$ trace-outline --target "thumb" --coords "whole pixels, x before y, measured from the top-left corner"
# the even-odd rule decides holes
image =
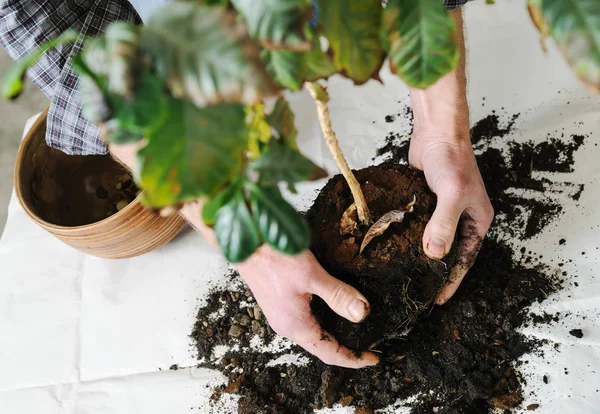
[[[312,293],[322,298],[333,311],[351,322],[358,323],[364,320],[368,315],[370,311],[370,305],[364,296],[357,290],[351,286],[335,278],[327,273],[325,273],[315,281],[313,286]]]
[[[435,211],[426,228],[423,237],[423,247],[426,254],[430,257],[436,259],[442,259],[450,250],[455,237],[455,234],[459,220],[463,210],[458,200],[454,201],[443,197],[439,197]]]

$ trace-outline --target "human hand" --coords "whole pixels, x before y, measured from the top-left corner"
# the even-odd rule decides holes
[[[412,167],[424,171],[428,185],[438,198],[436,209],[423,235],[423,247],[427,255],[436,259],[442,259],[450,250],[458,227],[459,235],[457,249],[457,262],[450,274],[450,282],[441,292],[435,302],[439,305],[446,303],[454,294],[467,273],[474,263],[484,238],[492,222],[494,213],[476,162],[468,131],[464,131],[458,138],[429,133],[413,134],[409,152],[409,161]]]
[[[311,311],[310,301],[313,294],[322,298],[334,312],[354,323],[358,323],[365,319],[369,312],[369,303],[357,290],[328,274],[319,264],[313,254],[308,251],[296,256],[285,256],[264,245],[260,250],[245,262],[237,266],[241,275],[249,286],[273,330],[280,335],[288,338],[319,358],[326,364],[355,369],[377,364],[380,360],[373,352],[363,352],[359,358],[350,350],[340,345],[336,339],[321,328]]]

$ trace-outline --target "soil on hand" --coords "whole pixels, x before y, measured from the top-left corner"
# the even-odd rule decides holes
[[[361,254],[359,250],[369,226],[362,226],[348,235],[341,227],[341,217],[353,202],[349,187],[341,175],[334,176],[324,188],[306,215],[313,235],[311,250],[324,268],[339,279],[357,288],[369,300],[371,313],[366,320],[359,324],[352,323],[334,313],[320,298],[315,297],[312,302],[313,311],[324,329],[332,334],[344,345],[357,352],[372,348],[379,350],[387,339],[402,336],[408,327],[423,311],[427,310],[447,280],[448,270],[452,265],[452,257],[447,257],[442,261],[428,258],[424,252],[422,242],[424,230],[435,208],[436,197],[429,189],[422,173],[404,166],[389,163],[379,166],[374,166],[355,172],[375,222],[391,210],[402,209],[415,199],[414,211],[405,214],[403,222],[393,224],[381,235],[373,239]]]

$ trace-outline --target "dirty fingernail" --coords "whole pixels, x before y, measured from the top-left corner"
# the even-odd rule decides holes
[[[427,247],[431,254],[432,254],[437,257],[442,257],[445,255],[446,249],[446,243],[441,239],[436,237],[432,237],[429,242]]]
[[[358,322],[362,321],[366,316],[368,307],[367,304],[360,300],[356,299],[350,303],[348,310],[353,319]]]

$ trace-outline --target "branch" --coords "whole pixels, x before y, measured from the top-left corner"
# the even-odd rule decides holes
[[[318,116],[325,140],[341,172],[349,186],[356,205],[359,219],[361,223],[367,225],[371,224],[372,220],[370,212],[360,185],[349,166],[340,147],[331,123],[328,106],[326,100],[320,99],[317,91],[312,83],[306,81],[305,85],[309,92],[315,100],[317,109]]]

